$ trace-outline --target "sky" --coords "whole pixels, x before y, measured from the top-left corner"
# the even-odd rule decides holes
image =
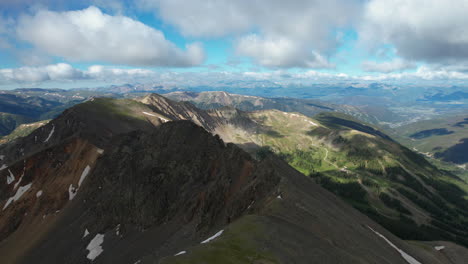
[[[78,1],[58,0],[0,0],[0,88],[39,87],[69,88],[74,87],[93,87],[127,83],[177,83],[181,86],[209,85],[234,80],[271,81],[282,84],[297,82],[306,84],[319,83],[340,83],[385,82],[400,84],[468,84],[468,0],[206,0],[82,0]]]

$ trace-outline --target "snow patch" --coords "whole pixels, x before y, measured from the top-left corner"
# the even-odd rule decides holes
[[[5,157],[5,155],[0,155],[0,160],[2,160],[3,161]]]
[[[1,171],[5,169],[9,167],[5,165],[5,164],[0,167],[0,171]]]
[[[154,117],[157,117],[163,121],[163,123],[168,122],[169,120],[154,114],[146,112],[142,112],[143,114]]]
[[[73,188],[73,184],[70,184],[69,189],[68,187],[69,196],[69,200],[71,200],[76,196],[78,189],[77,190],[74,186]]]
[[[24,173],[19,179],[17,183],[14,185],[14,189],[16,189],[19,185],[21,182],[24,175]]]
[[[78,187],[75,188],[71,183],[68,189],[69,196],[69,200],[72,200],[76,195],[79,189],[79,188],[86,177],[89,173],[91,168],[89,167],[91,166],[87,165],[81,175],[78,183]]]
[[[141,112],[144,114],[150,116],[156,117],[158,116],[147,112]]]
[[[86,248],[89,252],[87,256],[87,258],[93,261],[96,258],[103,252],[102,244],[104,240],[104,234],[100,234],[98,233],[90,242]]]
[[[283,196],[279,195],[278,194],[277,199],[282,199],[282,197]]]
[[[88,230],[86,228],[84,234],[82,238],[84,238],[88,236],[90,234]]]
[[[7,183],[8,185],[12,183],[13,181],[14,183],[15,178],[13,174],[10,169],[8,170],[9,174],[7,177]]]
[[[36,193],[36,197],[39,198],[41,195],[42,197],[43,192],[44,191],[40,190]]]
[[[445,246],[435,246],[435,248],[434,246],[435,250],[439,251],[445,249]]]
[[[3,206],[3,210],[7,208],[11,203],[20,199],[22,195],[28,191],[32,185],[32,183],[29,184],[24,186],[19,187],[19,188],[14,196],[9,198],[6,203],[4,207]]]
[[[80,187],[83,181],[89,173],[91,168],[90,167],[89,165],[87,166],[86,167],[82,173],[82,175],[80,177],[79,184],[78,182],[78,187]]]
[[[54,133],[55,131],[55,125],[52,125],[52,128],[47,138],[45,139],[44,143],[47,143],[50,139]]]
[[[99,149],[98,147],[97,152],[97,153],[101,155],[105,152],[104,151],[103,149]]]
[[[209,238],[201,242],[201,244],[204,244],[209,242],[215,239],[220,236],[222,235],[220,234],[222,234],[224,230],[220,230],[220,231],[216,233],[216,234]]]
[[[407,262],[411,264],[421,264],[421,263],[411,256],[399,248],[395,245],[389,240],[384,236],[370,227],[369,225],[368,228],[380,237],[384,239],[388,244],[400,253],[400,254],[406,261]]]
[[[314,126],[318,126],[319,125],[309,120],[308,123]]]
[[[26,160],[24,160],[24,165],[22,174],[19,179],[17,183],[14,185],[14,189],[18,189],[17,188],[21,182],[25,174],[26,168]]]
[[[186,251],[182,251],[178,253],[173,256],[177,256],[181,255],[186,254]]]

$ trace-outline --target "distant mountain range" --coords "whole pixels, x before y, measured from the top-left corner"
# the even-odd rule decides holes
[[[442,241],[423,242],[419,241],[405,242],[400,238],[416,240],[449,240],[467,246],[466,184],[455,176],[439,170],[419,155],[395,142],[380,129],[343,113],[333,105],[322,105],[312,101],[286,101],[222,94],[207,94],[207,100],[193,94],[173,94],[167,96],[184,96],[207,109],[201,109],[189,102],[177,102],[156,94],[131,99],[91,98],[66,110],[51,121],[0,146],[0,207],[0,255],[3,263],[212,263],[462,263],[468,258],[468,249],[450,242]],[[299,113],[296,109],[316,113],[320,110],[328,110],[312,118]],[[240,111],[236,106],[260,107],[254,111]],[[287,107],[287,112],[269,108],[269,104]]]
[[[7,91],[0,91],[0,94],[39,98],[61,104],[72,103],[63,107],[57,107],[62,111],[73,104],[94,96],[99,96],[118,98],[132,98],[151,93],[167,94],[177,92],[181,93],[185,92],[202,95],[208,92],[224,91],[230,94],[240,94],[277,100],[284,99],[282,103],[292,105],[297,99],[301,105],[310,99],[312,104],[341,106],[350,110],[348,114],[362,115],[361,119],[366,122],[389,128],[397,127],[418,121],[448,115],[460,114],[468,111],[468,100],[465,95],[468,94],[468,87],[460,86],[425,86],[409,85],[401,86],[379,83],[306,84],[294,83],[278,83],[266,80],[262,81],[227,81],[212,83],[208,82],[205,86],[179,86],[177,82],[171,82],[113,85],[105,87],[72,89],[68,90],[56,89],[42,89],[32,88]],[[9,113],[6,108],[0,105],[0,112]],[[58,115],[55,111],[49,118]],[[201,99],[191,98],[194,102]]]
[[[449,94],[440,92],[434,95],[426,96],[425,96],[424,100],[431,101],[444,101],[442,102],[450,101],[467,100],[468,98],[468,92],[459,91],[455,91],[457,92],[447,93]]]

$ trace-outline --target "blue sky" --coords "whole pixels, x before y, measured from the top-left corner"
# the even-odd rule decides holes
[[[180,82],[180,85],[207,85],[227,79],[267,80],[285,84],[292,79],[305,83],[324,82],[340,82],[444,83],[465,84],[468,78],[468,0],[335,0],[319,1],[297,0],[286,1],[278,0],[237,1],[221,0],[136,0],[132,1],[102,0],[69,1],[59,0],[3,0],[0,4],[0,88],[31,87],[85,87],[137,82],[159,83]]]

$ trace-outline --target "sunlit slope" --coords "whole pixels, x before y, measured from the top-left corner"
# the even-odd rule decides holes
[[[240,133],[234,141],[252,149],[248,141],[257,145],[257,156],[262,157],[270,150],[278,154],[297,170],[316,179],[321,185],[335,193],[403,238],[427,240],[436,239],[448,239],[466,244],[468,214],[464,209],[467,204],[466,195],[467,185],[455,176],[441,171],[426,161],[424,157],[402,146],[376,128],[358,121],[344,114],[332,113],[321,114],[312,119],[296,113],[286,113],[275,110],[247,113],[263,129],[244,139]]]
[[[459,165],[463,165],[468,163],[468,118],[465,114],[460,116],[449,116],[445,118],[420,121],[404,126],[395,129],[395,134],[398,135],[398,140],[414,150],[422,153],[425,155],[434,157],[444,161],[453,163]]]

